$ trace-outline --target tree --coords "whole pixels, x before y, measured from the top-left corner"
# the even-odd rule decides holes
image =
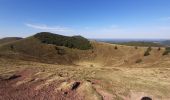
[[[158,50],[159,51],[162,49],[159,47]]]
[[[14,46],[12,45],[10,45],[10,49],[13,50],[14,48]]]
[[[115,46],[115,50],[119,49],[117,48],[119,47]]]
[[[144,54],[144,56],[146,56],[150,55],[150,51],[153,49],[150,47],[148,47]]]

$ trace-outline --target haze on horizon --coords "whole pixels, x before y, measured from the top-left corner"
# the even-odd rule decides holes
[[[152,38],[153,39],[170,39],[170,0],[42,0],[0,0],[0,38],[7,37],[15,36],[20,37],[26,37],[34,34],[38,32],[46,31],[64,35],[80,35],[84,36],[88,38],[122,38],[126,39],[131,38],[148,39]]]

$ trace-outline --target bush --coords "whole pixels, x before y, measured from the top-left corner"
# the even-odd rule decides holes
[[[90,67],[94,67],[92,63],[90,66]]]
[[[164,51],[162,55],[168,55],[169,53],[169,51]]]
[[[138,59],[137,58],[136,63],[141,63],[142,61],[142,59]]]
[[[56,49],[58,54],[60,55],[64,55],[66,53],[65,50],[56,46],[55,49]]]
[[[14,49],[14,45],[10,45],[10,49],[13,50]]]
[[[137,45],[136,47],[135,45],[135,49],[138,49]]]
[[[148,48],[149,53],[152,49],[151,47],[148,47]]]
[[[170,52],[170,47],[167,47],[163,53],[162,55],[168,55]]]
[[[159,51],[162,49],[159,47],[158,50]]]
[[[144,54],[144,56],[149,56],[150,55],[150,51],[153,49],[150,47],[148,47]]]
[[[57,51],[59,55],[64,55],[65,54],[65,50],[64,49],[60,49]]]
[[[117,48],[119,47],[115,46],[115,50],[119,49]]]
[[[75,48],[83,50],[91,49],[92,47],[89,41],[85,38],[81,36],[71,36],[73,37],[64,36],[60,35],[47,32],[40,32],[42,33],[37,33],[37,34],[33,36],[38,39],[43,43],[52,44],[53,44],[57,46],[64,46],[70,48]]]

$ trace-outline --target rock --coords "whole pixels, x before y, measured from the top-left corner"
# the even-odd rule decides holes
[[[84,100],[103,100],[102,96],[94,89],[91,83],[86,81],[87,82],[83,82],[77,89],[77,93],[82,97],[84,97]]]
[[[80,82],[72,81],[74,82],[64,82],[59,86],[61,87],[57,88],[57,91],[68,91],[72,90],[72,91],[77,89],[80,84]]]

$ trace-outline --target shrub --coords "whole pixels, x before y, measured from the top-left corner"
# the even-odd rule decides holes
[[[142,61],[142,59],[138,59],[137,58],[136,63],[141,63]]]
[[[92,50],[91,53],[94,53],[94,50]]]
[[[90,67],[94,67],[92,63],[90,66]]]
[[[58,54],[60,55],[64,55],[65,54],[65,50],[56,46],[55,49],[56,49]]]
[[[159,47],[158,50],[159,51],[162,49]]]
[[[150,55],[150,51],[153,49],[150,47],[148,47],[144,54],[144,56],[149,56]]]
[[[119,47],[115,46],[115,50],[119,49],[117,48]]]
[[[138,49],[137,45],[136,47],[135,45],[135,49]]]
[[[170,47],[167,47],[163,53],[162,55],[168,55],[170,52]]]
[[[169,51],[164,51],[162,55],[168,55],[169,53]]]
[[[14,45],[10,45],[10,49],[13,50],[14,49]]]
[[[56,45],[55,50],[59,50],[59,49]]]
[[[148,47],[148,48],[149,53],[152,49],[151,47]]]
[[[64,55],[65,54],[65,50],[63,49],[58,49],[57,53],[60,55]]]

